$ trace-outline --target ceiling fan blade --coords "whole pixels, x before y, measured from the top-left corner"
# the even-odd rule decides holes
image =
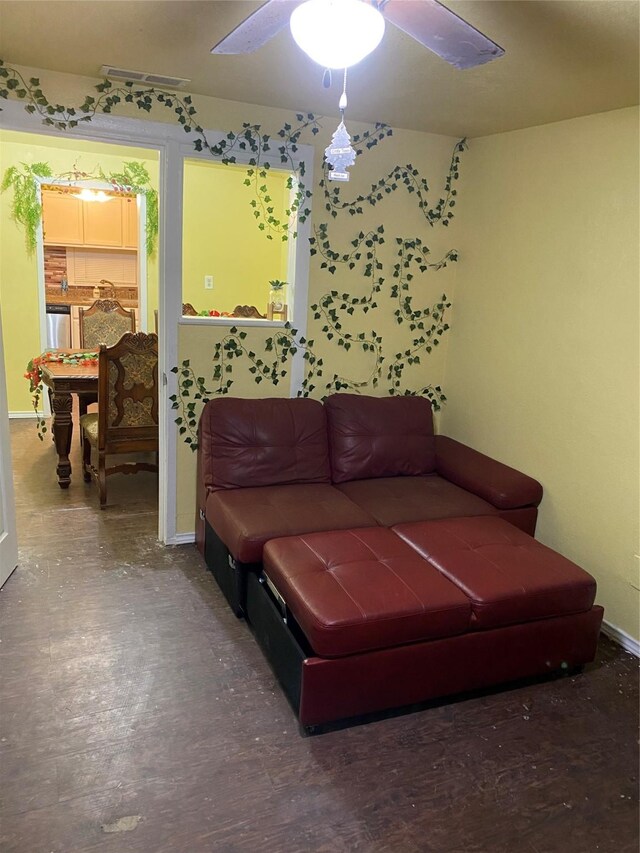
[[[435,0],[389,0],[381,4],[381,10],[386,19],[442,58],[459,69],[469,68],[492,61],[505,53],[504,49],[476,29],[445,6]]]
[[[268,0],[244,20],[212,48],[210,52],[214,54],[242,54],[254,52],[282,30],[288,24],[292,11],[303,0]]]

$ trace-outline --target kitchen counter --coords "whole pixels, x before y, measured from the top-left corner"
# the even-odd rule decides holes
[[[76,290],[89,292],[72,293],[71,289],[66,294],[59,291],[51,291],[47,289],[45,297],[46,303],[60,305],[64,305],[88,307],[97,299],[115,299],[125,308],[138,308],[138,299],[130,296],[118,295],[115,297],[109,296],[102,293],[100,297],[94,297],[90,288],[79,288]]]

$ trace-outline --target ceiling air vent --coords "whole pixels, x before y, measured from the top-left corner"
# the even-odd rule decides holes
[[[157,86],[174,88],[183,87],[190,81],[188,78],[181,78],[131,70],[124,69],[113,66],[103,65],[100,71],[101,75],[108,78],[139,82]]]

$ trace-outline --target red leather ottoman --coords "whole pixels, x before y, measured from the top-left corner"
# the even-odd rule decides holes
[[[386,528],[366,528],[354,530],[309,534],[272,540],[265,545],[263,557],[264,574],[285,602],[316,654],[325,657],[337,657],[462,633],[468,630],[471,616],[471,605],[467,596],[453,583],[417,554],[415,550]]]
[[[587,573],[507,523],[495,518],[467,518],[399,526],[399,534],[381,527],[300,535],[273,540],[265,545],[263,575],[249,574],[246,601],[246,618],[304,727],[530,677],[565,671],[591,661],[595,655],[603,608],[592,604],[596,584]]]
[[[493,628],[589,611],[595,602],[596,580],[585,571],[564,557],[502,519],[491,517],[446,519],[397,525],[392,529],[461,590],[470,601],[472,608],[472,628],[477,629]]]

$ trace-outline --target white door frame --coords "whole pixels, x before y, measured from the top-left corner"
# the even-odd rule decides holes
[[[163,163],[166,158],[166,147],[172,136],[184,133],[181,129],[155,122],[102,115],[96,116],[91,122],[83,123],[72,131],[64,132],[43,125],[40,117],[27,113],[23,103],[7,100],[2,104],[2,129],[36,134],[49,137],[75,138],[156,150],[160,155],[160,193],[162,214],[161,227],[161,238],[167,231],[163,228],[164,213],[169,204],[161,203],[166,196],[163,180],[164,172]],[[158,539],[168,545],[175,536],[175,499],[176,479],[175,462],[170,466],[166,455],[168,420],[165,416],[159,423],[159,484]],[[161,413],[169,410],[168,396],[174,392],[175,376],[169,370],[176,360],[170,361],[170,353],[163,349],[161,334],[159,352],[159,375],[167,376],[167,383],[159,388],[159,404]],[[166,315],[164,304],[166,255],[171,253],[164,240],[159,240],[159,314]],[[0,370],[5,371],[4,358],[1,359]],[[177,337],[177,330],[173,329],[173,336]],[[46,345],[46,334],[43,340]]]
[[[23,103],[7,99],[2,106],[2,128],[54,137],[86,139],[157,150],[160,154],[160,194],[159,285],[159,375],[162,379],[159,391],[159,407],[162,414],[159,425],[159,516],[158,537],[165,545],[194,540],[191,534],[176,535],[177,433],[169,397],[177,392],[177,376],[170,371],[178,362],[178,334],[180,325],[189,325],[194,321],[204,324],[218,325],[216,318],[184,318],[176,322],[174,318],[181,318],[182,288],[182,194],[183,161],[186,143],[183,127],[159,122],[100,114],[66,133],[43,125],[40,117],[27,113]],[[296,300],[294,306],[293,324],[303,336],[306,332],[309,259],[308,242],[311,232],[311,215],[298,228],[298,250],[296,254]],[[298,145],[294,166],[304,161],[306,185],[313,186],[314,147],[309,145]],[[304,374],[303,350],[299,349],[292,363],[290,394],[295,394],[299,390]],[[223,131],[206,131],[208,139],[214,144],[226,138]],[[272,159],[264,158],[275,168],[283,168],[276,150]],[[194,148],[188,156],[198,156]],[[4,361],[2,357],[0,368],[4,373]]]
[[[15,503],[12,469],[5,373],[3,368],[0,372],[0,585],[1,587],[17,566],[18,560]],[[0,364],[4,366],[4,357],[1,315],[0,316]]]

